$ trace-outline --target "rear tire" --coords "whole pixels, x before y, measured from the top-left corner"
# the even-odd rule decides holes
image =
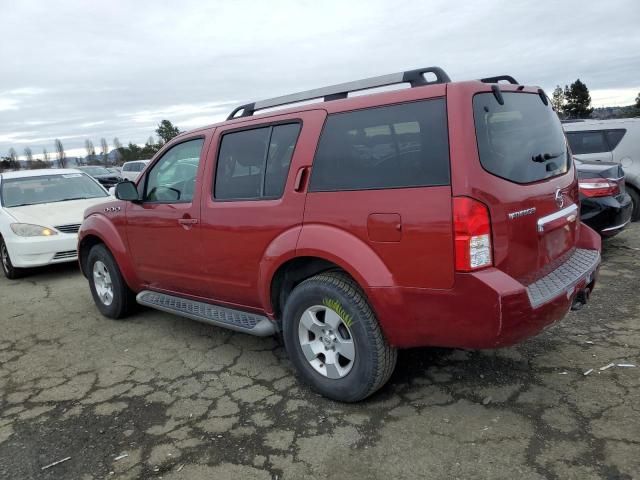
[[[25,273],[24,269],[14,267],[11,261],[9,253],[4,240],[1,236],[0,239],[0,260],[2,265],[2,269],[4,274],[7,279],[13,280],[22,277]]]
[[[135,304],[135,294],[127,285],[122,276],[119,268],[111,252],[102,244],[98,244],[92,247],[87,258],[87,263],[85,268],[89,282],[92,295],[98,309],[104,316],[114,319],[120,319],[125,317],[132,311]]]
[[[291,360],[302,378],[315,390],[324,396],[341,402],[356,402],[370,396],[387,382],[395,367],[398,352],[386,342],[378,322],[361,289],[350,277],[343,273],[332,272],[317,275],[304,281],[295,288],[287,300],[283,316],[283,333],[286,349]]]
[[[640,220],[640,193],[633,187],[628,184],[626,186],[626,191],[630,196],[632,200],[633,207],[632,211],[631,220],[634,222]]]

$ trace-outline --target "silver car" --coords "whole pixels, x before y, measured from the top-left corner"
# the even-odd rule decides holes
[[[640,220],[640,118],[627,118],[625,119],[568,121],[563,124],[574,157],[583,161],[593,161],[614,162],[619,164],[623,167],[625,174],[626,191],[631,196],[633,203],[632,221]]]

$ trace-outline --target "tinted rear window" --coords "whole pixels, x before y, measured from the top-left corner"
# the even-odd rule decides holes
[[[449,184],[449,157],[445,99],[435,99],[412,103],[367,109],[330,115],[326,122],[314,161],[309,191],[361,190],[443,185]]]
[[[567,132],[567,136],[571,149],[574,154],[587,154],[608,152],[614,150],[620,142],[626,133],[626,129],[610,129],[606,130],[580,131]]]
[[[565,138],[560,121],[550,105],[544,105],[539,95],[535,94],[503,92],[504,105],[500,105],[492,93],[475,94],[473,101],[474,115],[478,148],[481,164],[485,170],[504,179],[518,183],[528,183],[565,173],[569,167],[568,155]]]
[[[602,153],[610,151],[609,147],[605,139],[604,132],[602,131],[582,131],[578,132],[567,132],[567,138],[571,147],[572,153],[577,155],[582,154]]]
[[[605,135],[608,143],[611,150],[615,149],[626,133],[626,129],[612,129],[605,131]]]

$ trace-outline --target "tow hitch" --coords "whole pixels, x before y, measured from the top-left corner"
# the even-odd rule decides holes
[[[572,311],[578,311],[588,302],[591,291],[590,287],[582,289],[575,295],[571,308]]]

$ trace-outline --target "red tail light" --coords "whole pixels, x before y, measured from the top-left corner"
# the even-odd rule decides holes
[[[453,197],[453,215],[455,238],[455,262],[457,271],[468,272],[492,265],[491,227],[488,209],[482,202],[466,197]]]
[[[618,183],[614,181],[602,178],[591,178],[587,179],[579,179],[579,189],[581,194],[590,198],[599,197],[614,196],[620,194],[620,188]]]

